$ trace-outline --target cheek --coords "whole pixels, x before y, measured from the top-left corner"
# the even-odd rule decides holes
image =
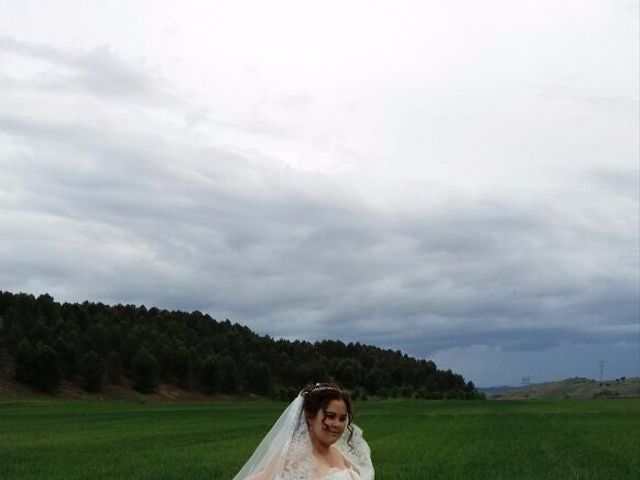
[[[325,429],[326,428],[322,422],[321,419],[316,419],[313,424],[315,430],[319,432]]]

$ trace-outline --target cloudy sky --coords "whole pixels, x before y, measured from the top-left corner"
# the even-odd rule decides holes
[[[263,1],[59,1],[0,0],[0,290],[52,293],[59,301],[98,301],[206,311],[219,320],[227,318],[274,337],[360,341],[434,360],[482,386],[583,376],[597,378],[603,360],[606,378],[640,374],[639,228],[639,13],[637,0]]]

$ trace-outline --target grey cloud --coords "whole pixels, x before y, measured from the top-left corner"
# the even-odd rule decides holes
[[[264,115],[264,113],[256,112],[251,112],[239,121],[214,120],[214,124],[224,127],[228,127],[248,133],[256,135],[262,135],[270,137],[276,137],[287,138],[292,136],[290,131],[286,128]]]
[[[640,199],[640,169],[637,165],[626,169],[601,166],[593,167],[586,173],[585,178],[594,188],[605,191],[614,198],[625,198],[634,203],[631,208],[637,212],[639,208],[637,203]]]
[[[46,66],[31,78],[16,80],[12,78],[10,67],[3,77],[4,85],[20,88],[30,87],[46,91],[69,92],[83,91],[94,95],[115,98],[126,98],[130,100],[134,98],[175,101],[163,88],[161,81],[150,76],[145,69],[134,66],[117,57],[108,47],[102,46],[87,50],[72,51],[20,41],[12,37],[0,37],[0,54],[11,54],[21,57],[44,61]]]
[[[640,107],[640,102],[638,98],[632,96],[616,94],[596,94],[584,92],[576,92],[576,86],[548,86],[538,90],[538,96],[544,99],[571,102],[606,111],[609,113],[618,111],[624,114],[631,115],[635,115]]]
[[[574,181],[575,190],[590,193],[568,201],[562,189],[526,200],[517,192],[469,197],[382,213],[339,187],[327,177],[277,166],[222,148],[204,148],[169,128],[150,113],[126,134],[112,126],[115,122],[88,123],[82,118],[55,119],[0,110],[0,194],[2,230],[0,287],[8,290],[48,291],[62,300],[92,300],[141,303],[163,307],[205,310],[218,319],[229,318],[275,336],[369,342],[426,356],[454,347],[491,346],[505,352],[546,350],[564,344],[594,345],[637,342],[638,300],[638,229],[618,226],[619,219],[630,217],[627,200],[617,203],[616,191],[626,191],[625,199],[635,199],[635,171],[597,170]],[[105,96],[125,94],[126,84],[139,93],[149,88],[149,80],[127,77],[130,67],[104,51],[69,57],[59,51],[4,40],[0,48],[69,65],[78,72],[92,72],[80,80],[88,91]],[[93,82],[94,73],[100,81],[111,76],[123,92]],[[170,109],[163,114],[181,120],[183,113]],[[41,87],[55,92],[55,85]]]
[[[75,64],[78,68],[77,83],[84,86],[88,90],[97,94],[116,95],[132,95],[148,92],[152,87],[152,82],[147,74],[133,69],[116,58],[107,47],[100,47],[90,51],[85,55],[79,58]]]
[[[4,130],[48,139],[52,156],[60,144],[77,148],[89,169],[55,162],[55,171],[34,165],[13,178],[23,186],[21,207],[68,220],[48,233],[54,238],[63,238],[76,253],[74,242],[84,246],[78,260],[92,271],[91,254],[105,242],[131,249],[130,257],[118,258],[118,247],[100,258],[105,267],[86,287],[88,295],[100,298],[137,299],[143,303],[207,309],[215,316],[229,317],[275,335],[344,336],[349,329],[354,337],[379,343],[394,337],[398,344],[430,351],[457,345],[496,344],[507,350],[547,348],[563,341],[599,342],[625,339],[625,333],[601,331],[600,325],[633,325],[637,320],[636,277],[619,277],[614,269],[606,276],[581,277],[586,272],[562,267],[567,247],[557,240],[559,226],[545,217],[546,205],[515,207],[507,199],[439,206],[433,210],[397,215],[380,214],[348,196],[332,190],[319,177],[310,179],[293,171],[281,172],[258,167],[245,158],[222,150],[187,151],[197,161],[181,166],[171,159],[175,153],[161,146],[147,145],[142,148],[126,137],[104,134],[92,142],[85,126],[54,127],[4,120]],[[72,260],[53,250],[48,270],[73,284],[76,272],[66,264]],[[587,242],[570,247],[580,249],[580,256],[601,255],[598,247]],[[47,277],[31,269],[18,273],[19,260],[13,273],[17,277]],[[94,238],[75,232],[78,224],[97,231]],[[31,246],[24,251],[17,245],[14,258],[28,257]],[[246,183],[245,169],[258,178],[250,188]],[[316,190],[300,190],[297,185],[315,182]],[[616,261],[604,256],[608,269],[620,268]],[[617,248],[634,248],[623,240]],[[572,235],[573,224],[562,227]],[[608,238],[619,241],[613,231]]]
[[[308,109],[312,105],[313,101],[313,97],[310,93],[306,92],[300,92],[288,95],[281,97],[280,102],[284,107],[294,109]]]

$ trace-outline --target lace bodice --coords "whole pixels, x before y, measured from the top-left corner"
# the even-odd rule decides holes
[[[362,477],[354,470],[350,468],[346,469],[333,469],[328,473],[317,480],[362,480]]]

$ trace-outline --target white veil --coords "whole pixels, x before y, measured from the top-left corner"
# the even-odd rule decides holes
[[[303,410],[304,397],[299,394],[296,399],[289,405],[233,480],[315,480],[315,460]],[[335,445],[343,456],[358,472],[363,480],[374,480],[374,472],[370,457],[370,449],[363,437],[361,429],[352,424],[353,434],[350,443],[348,428],[338,440]]]

